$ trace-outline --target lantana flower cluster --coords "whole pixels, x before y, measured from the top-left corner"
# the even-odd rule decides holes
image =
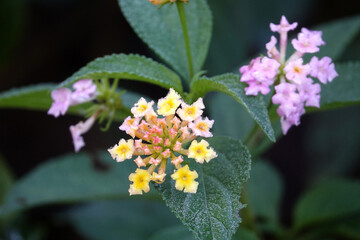
[[[196,141],[196,137],[213,137],[210,131],[214,121],[207,118],[202,118],[204,106],[202,98],[200,98],[190,106],[182,100],[180,95],[171,88],[166,97],[158,100],[157,107],[157,113],[153,109],[154,101],[147,102],[143,97],[132,107],[131,111],[134,117],[127,117],[124,121],[120,128],[133,138],[128,140],[122,139],[114,146],[108,150],[114,160],[119,162],[136,157],[134,161],[138,167],[135,172],[130,174],[129,179],[131,182],[129,190],[130,195],[147,193],[150,189],[149,185],[150,181],[161,184],[165,181],[166,171],[168,160],[174,165],[176,170],[170,177],[175,180],[175,189],[189,193],[196,193],[198,186],[198,182],[194,180],[198,177],[198,172],[190,170],[188,165],[184,163],[184,156],[191,158],[201,164],[209,161],[217,156],[216,152],[211,148],[206,140]],[[191,144],[188,149],[184,148],[187,143]]]
[[[272,98],[272,103],[279,105],[277,112],[280,118],[283,133],[286,134],[292,125],[300,125],[300,118],[305,112],[305,107],[320,107],[320,97],[321,87],[319,83],[314,82],[313,78],[316,78],[323,84],[330,82],[338,75],[330,57],[324,57],[320,59],[314,55],[309,63],[304,63],[303,56],[307,53],[315,53],[319,51],[319,46],[326,44],[322,39],[322,31],[311,31],[306,28],[302,28],[296,39],[292,39],[291,43],[296,51],[286,60],[287,35],[290,30],[294,30],[297,26],[297,22],[290,24],[284,15],[282,17],[279,25],[271,23],[270,26],[271,31],[279,33],[280,37],[280,51],[276,48],[277,40],[274,36],[271,36],[271,40],[266,44],[267,56],[259,57],[252,60],[249,65],[242,66],[239,71],[242,75],[240,79],[241,82],[245,82],[249,85],[245,89],[246,95],[256,95],[261,94],[266,95],[271,92],[271,86],[274,86],[275,92]]]

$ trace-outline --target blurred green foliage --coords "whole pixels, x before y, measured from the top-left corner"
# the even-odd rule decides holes
[[[11,54],[15,47],[19,42],[23,26],[24,2],[23,0],[2,0],[0,3],[0,32],[1,36],[0,41],[0,72],[4,68],[7,62],[7,58],[11,57]]]

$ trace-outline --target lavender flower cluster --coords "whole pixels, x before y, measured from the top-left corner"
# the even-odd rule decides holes
[[[315,53],[319,51],[319,46],[326,44],[322,39],[322,31],[311,31],[303,27],[295,40],[290,41],[296,51],[286,60],[287,35],[290,30],[294,30],[297,26],[297,22],[290,24],[283,15],[279,25],[270,24],[271,31],[280,33],[280,51],[276,48],[277,39],[272,35],[270,42],[266,44],[267,56],[262,57],[258,57],[252,60],[249,65],[242,66],[240,69],[241,76],[240,81],[249,84],[245,89],[246,95],[257,95],[260,93],[267,96],[271,91],[271,86],[274,86],[275,92],[272,98],[272,103],[279,105],[277,112],[280,118],[283,133],[286,134],[292,125],[300,125],[300,118],[305,112],[305,107],[320,107],[320,97],[321,87],[319,83],[314,82],[313,78],[316,78],[323,84],[330,82],[338,75],[330,57],[324,57],[320,60],[314,55],[309,63],[304,64],[303,57],[305,53]]]

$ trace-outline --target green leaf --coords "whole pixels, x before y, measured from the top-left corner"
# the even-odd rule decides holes
[[[281,178],[279,174],[275,168],[268,163],[262,160],[263,161],[258,161],[252,165],[251,177],[246,187],[247,200],[248,206],[255,215],[263,218],[267,221],[275,222],[278,223],[279,217],[278,215],[280,211],[280,203],[282,195],[283,189],[283,183]]]
[[[128,179],[129,174],[135,170],[136,166],[132,161],[127,161],[118,165],[107,153],[97,155],[79,154],[71,154],[53,159],[41,165],[19,181],[15,185],[7,197],[5,203],[0,209],[0,216],[21,210],[45,204],[64,203],[69,203],[109,198],[117,198],[122,199],[128,197],[129,180]],[[141,198],[154,198],[156,191],[152,191]]]
[[[342,107],[347,105],[356,104],[360,103],[360,62],[351,62],[349,63],[341,63],[335,65],[336,71],[338,72],[339,76],[332,81],[332,82],[322,86],[321,95],[321,110],[331,108]]]
[[[185,226],[181,225],[177,225],[179,226],[174,226],[167,228],[164,229],[155,233],[149,240],[170,240],[168,239],[175,240],[194,240],[194,238],[191,233],[187,230]],[[255,233],[249,230],[241,228],[239,228],[236,233],[231,239],[234,240],[259,240]]]
[[[128,240],[141,240],[148,239],[155,232],[173,225],[178,224],[179,221],[174,217],[162,202],[153,202],[141,200],[131,199],[124,201],[110,201],[90,204],[72,209],[60,217],[67,220],[74,226],[77,231],[88,239],[95,240],[101,239],[112,240],[117,240],[121,239]]]
[[[160,9],[147,1],[141,0],[119,0],[122,11],[127,20],[138,35],[149,47],[186,79],[190,79],[184,40],[182,30],[178,13],[175,5],[168,4],[160,8]],[[191,52],[195,73],[199,72],[201,69],[206,57],[211,37],[212,23],[212,18],[210,10],[205,0],[195,0],[184,6],[187,23]]]
[[[360,59],[360,33],[357,34],[357,35],[349,45],[348,45],[346,49],[341,56],[338,61],[340,62],[357,61]]]
[[[214,121],[212,132],[217,135],[227,136],[239,139],[244,140],[249,132],[252,128],[254,126],[255,122],[248,113],[246,109],[238,106],[236,100],[226,95],[219,93],[214,93],[208,96],[207,109],[211,117]],[[218,111],[221,109],[226,105],[226,111]]]
[[[211,78],[203,77],[199,78],[193,81],[191,85],[191,90],[192,98],[195,99],[203,96],[207,93],[211,91],[216,91],[224,93],[234,98],[237,102],[242,104],[244,106],[251,116],[259,125],[265,133],[269,138],[270,140],[275,141],[274,131],[273,131],[266,107],[263,100],[259,95],[258,97],[252,96],[247,96],[244,91],[245,86],[246,84],[239,82],[240,76],[233,74],[225,74]],[[218,109],[218,111],[222,111],[224,109]],[[241,125],[241,122],[237,123]]]
[[[235,235],[234,234],[233,240],[259,240],[259,239],[255,233],[249,230],[243,228],[239,228]]]
[[[14,182],[14,179],[12,173],[4,160],[0,154],[0,205],[3,204],[6,194],[8,193],[12,186]]]
[[[181,225],[178,225],[167,228],[166,228],[155,233],[149,240],[170,240],[168,239],[175,240],[194,240],[194,239],[191,233],[185,226]]]
[[[325,45],[320,48],[320,51],[316,55],[319,57],[328,56],[335,60],[336,60],[340,57],[347,47],[360,31],[360,16],[346,18],[338,20],[333,21],[333,22],[320,25],[313,28],[315,30],[322,30],[322,37],[326,43]]]
[[[360,239],[360,216],[358,216],[354,218],[351,218],[345,221],[341,221],[335,228],[335,232],[339,235],[346,237],[346,239]]]
[[[208,140],[219,156],[209,162],[201,165],[192,160],[189,160],[190,169],[196,170],[199,175],[197,180],[199,183],[198,189],[196,194],[187,194],[181,191],[175,190],[175,183],[168,174],[165,182],[157,187],[162,194],[163,198],[168,206],[190,231],[192,231],[196,239],[230,239],[235,232],[240,221],[239,212],[243,207],[240,201],[240,197],[243,184],[248,180],[249,174],[251,158],[248,150],[240,141],[225,137],[214,137]],[[169,172],[171,174],[172,168]]]
[[[11,89],[11,90],[0,93],[0,108],[10,108],[31,110],[35,110],[48,111],[52,103],[51,91],[56,88],[56,84],[40,84],[24,87]],[[127,91],[121,95],[123,106],[124,104],[125,108],[117,111],[116,116],[114,120],[122,120],[127,117],[130,113],[130,109],[141,97],[141,95],[137,93],[129,91]],[[67,114],[82,115],[82,116],[86,115],[86,109],[92,106],[92,103],[84,103],[84,104],[73,106],[71,106],[67,112]],[[122,92],[122,89],[117,90]]]
[[[3,157],[0,154],[0,206],[4,204],[4,201],[7,194],[8,194],[15,182],[13,174],[11,170]],[[8,229],[13,221],[15,216],[14,215],[10,215],[5,218],[0,219],[0,235],[5,232],[5,229]]]
[[[317,224],[329,222],[337,220],[339,221],[343,218],[355,215],[356,214],[360,214],[360,181],[342,180],[338,180],[336,181],[327,181],[313,188],[304,195],[297,204],[294,217],[295,227],[297,229],[303,228],[313,224]]]
[[[15,88],[5,92],[0,93],[0,108],[16,108],[38,110],[47,110],[51,107],[52,100],[50,95],[52,90],[55,88],[56,84],[38,84],[40,85],[26,86],[28,87]]]
[[[310,228],[303,230],[305,231],[298,232],[296,239],[299,240],[316,240],[323,239],[321,240],[338,239],[352,239],[356,240],[360,239],[360,214],[348,217],[339,219],[336,221],[330,222],[326,222],[326,224],[320,225]]]
[[[143,56],[131,54],[130,55],[120,54],[114,54],[99,58],[89,63],[59,85],[59,87],[68,87],[78,80],[90,78],[91,79],[114,78],[147,82],[153,84],[166,88],[174,88],[177,92],[182,93],[182,87],[180,78],[172,71],[163,65]]]

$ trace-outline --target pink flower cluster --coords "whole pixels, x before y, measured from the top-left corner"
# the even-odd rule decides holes
[[[57,118],[61,115],[65,115],[69,107],[91,101],[95,99],[96,93],[96,86],[91,79],[84,79],[80,80],[73,84],[74,92],[70,89],[66,88],[62,88],[53,90],[51,94],[53,102],[48,112],[49,115],[52,115]],[[96,119],[97,115],[94,115],[84,122],[80,122],[74,126],[70,126],[70,131],[72,135],[74,147],[77,153],[85,144],[82,135],[88,131],[94,123]]]
[[[279,105],[277,112],[281,118],[281,122],[283,133],[286,134],[291,126],[300,124],[300,118],[305,112],[305,107],[320,107],[320,96],[321,88],[320,84],[314,82],[313,78],[317,78],[321,83],[325,84],[332,81],[338,75],[330,57],[325,57],[318,59],[315,55],[309,63],[304,64],[303,55],[306,53],[314,53],[319,51],[319,47],[325,44],[321,37],[322,31],[311,31],[303,27],[297,38],[291,41],[295,51],[286,61],[286,55],[287,37],[288,31],[293,30],[297,27],[297,23],[290,24],[283,15],[279,25],[271,23],[269,28],[274,32],[280,33],[280,51],[276,48],[277,43],[277,39],[272,35],[270,42],[266,44],[267,56],[262,57],[258,57],[252,60],[249,65],[242,66],[239,71],[242,75],[240,81],[249,84],[245,89],[246,95],[252,95],[256,96],[260,93],[266,95],[271,92],[271,87],[274,86],[275,92],[272,98],[272,102]]]

